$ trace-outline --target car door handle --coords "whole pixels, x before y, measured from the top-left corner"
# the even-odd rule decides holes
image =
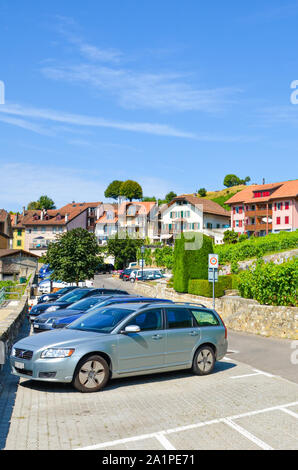
[[[163,336],[156,334],[157,335],[154,335],[153,334],[152,339],[157,340],[162,339]]]
[[[197,336],[199,333],[195,331],[193,331],[188,334],[191,336]]]

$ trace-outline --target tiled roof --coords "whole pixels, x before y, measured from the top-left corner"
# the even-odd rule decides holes
[[[132,202],[126,201],[128,202],[122,202],[119,207],[119,211],[118,212],[120,216],[125,216],[127,213],[127,208],[132,205],[136,207],[136,212],[135,216],[139,215],[148,215],[153,208],[158,206],[156,202],[148,202],[130,201]]]
[[[258,203],[270,201],[275,199],[294,198],[298,197],[298,180],[291,181],[287,181],[278,183],[267,184],[261,185],[251,185],[236,194],[229,199],[225,204],[244,203],[249,203],[256,202]],[[254,198],[254,192],[258,192],[263,191],[269,191],[272,193],[268,196]]]
[[[5,222],[6,219],[9,215],[7,211],[3,209],[0,209],[0,222]]]
[[[65,225],[83,212],[87,210],[88,207],[85,205],[81,206],[71,207],[71,205],[67,205],[60,209],[55,209],[44,212],[43,219],[41,219],[42,210],[35,210],[25,211],[25,214],[22,219],[22,226],[41,225]],[[68,215],[68,221],[66,221],[66,215]]]
[[[22,249],[0,249],[0,258],[16,255],[16,254],[21,253],[25,254],[25,255],[37,258],[39,258],[39,256],[32,253],[24,250]]]
[[[196,205],[202,205],[203,207],[203,212],[206,213],[223,216],[228,217],[230,217],[230,212],[225,210],[223,207],[211,200],[197,197],[193,195],[187,194],[183,194],[181,195],[176,197],[170,202],[169,207],[178,201],[185,200],[191,204],[195,206]]]

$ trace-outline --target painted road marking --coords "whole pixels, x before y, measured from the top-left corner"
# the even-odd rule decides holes
[[[298,401],[289,403],[243,413],[224,418],[214,419],[209,421],[191,424],[157,432],[124,438],[99,444],[76,449],[77,450],[95,450],[118,445],[152,438],[156,438],[164,447],[166,449],[174,450],[174,448],[165,436],[171,434],[201,427],[222,422],[231,427],[263,449],[271,449],[273,448],[234,422],[236,420],[245,417],[257,415],[257,414],[269,412],[275,410],[282,410],[292,415],[297,413],[286,409],[289,407],[298,405]]]

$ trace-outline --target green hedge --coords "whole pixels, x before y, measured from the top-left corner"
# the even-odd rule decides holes
[[[173,268],[174,276],[174,288],[177,292],[186,293],[188,292],[188,284],[190,279],[208,279],[208,257],[209,253],[213,253],[213,246],[212,239],[200,233],[194,234],[192,231],[187,233],[182,233],[180,238],[175,240],[174,257],[174,264]],[[191,243],[194,243],[193,249],[188,249]],[[198,243],[198,248],[195,247],[196,243]]]
[[[197,295],[205,297],[212,298],[213,294],[213,287],[212,283],[207,280],[197,279],[189,280],[188,289],[189,294]],[[215,284],[215,297],[221,297],[225,295],[225,290],[232,289],[233,287],[233,276],[219,276],[218,280]]]
[[[234,261],[240,261],[251,258],[263,256],[268,253],[272,253],[286,250],[298,248],[298,230],[294,232],[281,232],[277,234],[272,234],[262,237],[253,237],[240,243],[223,245],[215,245],[215,253],[219,254],[219,260],[220,264],[230,263]]]

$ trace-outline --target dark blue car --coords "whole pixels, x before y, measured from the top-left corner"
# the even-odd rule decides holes
[[[129,297],[131,296],[123,297],[118,297],[114,296],[104,300],[85,312],[74,313],[70,315],[63,317],[60,316],[52,321],[52,328],[63,328],[79,318],[81,316],[88,313],[95,313],[101,309],[102,307],[107,306],[114,304],[135,303],[148,303],[161,302],[165,302],[174,303],[170,300],[157,298],[135,297]]]
[[[109,289],[101,288],[95,288],[78,288],[64,295],[55,302],[47,303],[43,303],[35,305],[30,311],[29,316],[31,322],[33,322],[36,318],[38,316],[46,311],[54,312],[57,310],[66,308],[70,305],[86,297],[99,294],[104,295],[110,295],[114,294],[125,295],[129,294],[125,291]]]

